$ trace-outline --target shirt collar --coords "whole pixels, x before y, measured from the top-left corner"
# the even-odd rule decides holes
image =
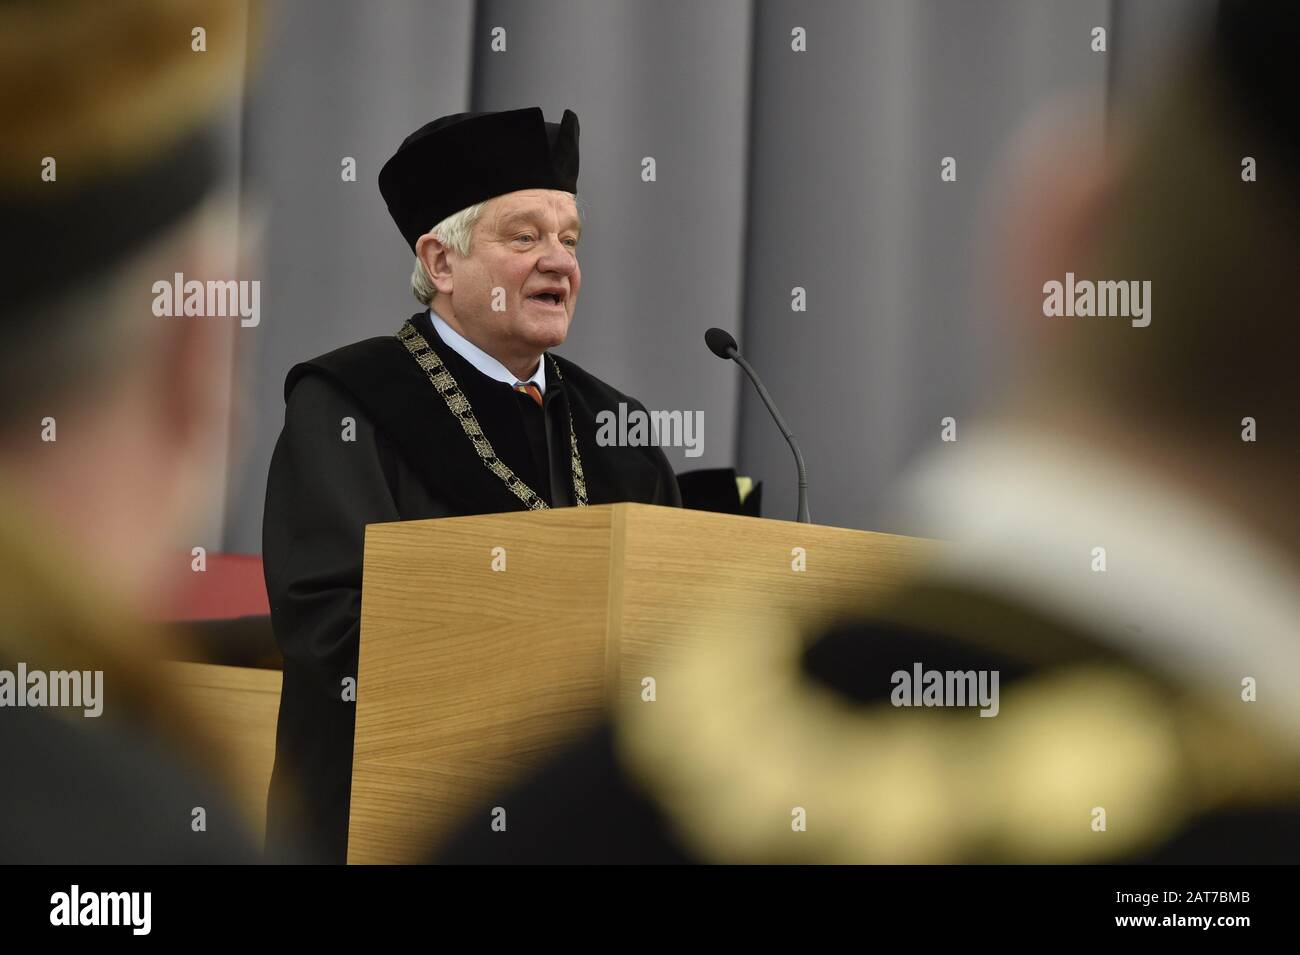
[[[1061,437],[1002,426],[922,464],[913,472],[903,503],[918,532],[959,542],[941,553],[929,570],[934,576],[1013,596],[1031,607],[1048,608],[1149,661],[1153,667],[1197,683],[1217,687],[1226,674],[1300,673],[1300,647],[1295,640],[1295,622],[1300,616],[1294,563],[1208,504],[1123,461],[1062,441]],[[1271,710],[1258,713],[1278,721],[1300,744],[1300,697],[1285,693]],[[1104,545],[1116,565],[1103,574],[1090,571],[1098,545]]]
[[[513,387],[517,383],[534,383],[541,393],[545,395],[546,387],[545,359],[539,360],[536,372],[526,381],[522,381],[514,376],[512,372],[499,361],[457,332],[430,307],[429,313],[434,327],[442,341],[467,361],[476,369],[491,379],[502,382]]]

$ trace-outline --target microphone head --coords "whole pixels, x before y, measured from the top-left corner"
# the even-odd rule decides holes
[[[729,360],[740,351],[733,336],[725,330],[714,327],[708,329],[705,334],[705,340],[708,347],[719,358]]]

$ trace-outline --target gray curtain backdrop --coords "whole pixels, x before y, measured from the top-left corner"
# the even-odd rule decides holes
[[[765,516],[793,518],[795,472],[789,450],[739,371],[706,351],[702,332],[712,324],[734,332],[800,439],[810,472],[812,514],[817,523],[896,531],[885,494],[914,455],[939,439],[940,421],[995,395],[1008,343],[973,298],[987,187],[1013,134],[1052,91],[1075,89],[1103,116],[1146,89],[1161,59],[1213,6],[1212,0],[757,0],[388,0],[372,3],[283,0],[272,8],[272,31],[248,99],[242,138],[250,252],[261,260],[262,324],[242,331],[234,383],[238,399],[223,543],[226,551],[259,553],[266,469],[283,419],[283,375],[296,362],[363,337],[391,333],[418,307],[408,292],[411,255],[387,215],[376,185],[377,171],[405,135],[433,117],[457,111],[542,106],[551,120],[572,107],[582,122],[580,192],[588,215],[580,254],[584,286],[564,354],[652,408],[704,412],[704,454],[697,459],[666,449],[677,471],[731,465],[765,483]],[[1091,52],[1090,31],[1107,28],[1108,53]],[[957,159],[958,182],[940,182],[940,161]],[[357,160],[357,182],[341,181],[343,157]],[[643,158],[655,158],[657,181],[642,181]],[[806,30],[806,53],[792,50],[792,29]],[[806,311],[791,310],[793,288],[805,289]],[[505,30],[505,51],[490,49],[495,29]]]

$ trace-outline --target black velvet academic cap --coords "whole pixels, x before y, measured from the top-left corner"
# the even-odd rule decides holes
[[[542,109],[535,107],[509,111],[460,113],[436,119],[408,136],[378,174],[379,187],[391,216],[413,252],[418,239],[444,218],[467,207],[499,195],[525,189],[551,189],[575,193],[579,166],[579,123],[576,114],[566,109],[560,124],[545,122]]]

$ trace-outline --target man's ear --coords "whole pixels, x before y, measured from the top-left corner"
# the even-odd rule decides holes
[[[1064,281],[1067,270],[1093,280],[1103,277],[1087,273],[1094,260],[1103,230],[1114,210],[1117,190],[1129,160],[1129,140],[1122,126],[1110,130],[1110,138],[1076,102],[1060,96],[1050,109],[1044,108],[1020,134],[1000,173],[994,206],[1001,213],[993,227],[995,297],[1018,323],[1014,334],[1039,338],[1059,326],[1040,321],[1046,281]]]
[[[431,234],[425,234],[417,241],[416,254],[430,276],[435,287],[441,294],[449,294],[453,291],[452,270],[450,265],[448,248]]]

